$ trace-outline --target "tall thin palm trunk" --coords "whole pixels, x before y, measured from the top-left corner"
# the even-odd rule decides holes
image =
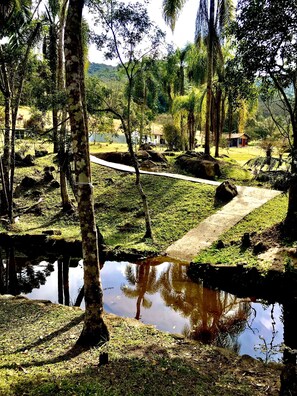
[[[207,91],[206,112],[205,135],[205,146],[204,150],[205,154],[210,154],[210,134],[211,114],[212,108],[211,110],[212,88],[213,75],[214,53],[214,19],[215,5],[214,0],[210,1],[209,27],[207,46]]]

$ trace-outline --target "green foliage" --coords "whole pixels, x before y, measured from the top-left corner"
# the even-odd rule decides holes
[[[220,178],[225,180],[226,179],[232,180],[239,184],[243,182],[249,182],[252,180],[253,176],[251,172],[246,169],[245,169],[235,162],[236,161],[229,161],[220,161],[220,166],[221,174],[222,174]]]
[[[172,123],[168,123],[164,125],[163,126],[163,131],[165,139],[168,145],[170,150],[181,150],[182,146],[180,130],[177,126]]]
[[[45,123],[45,119],[44,114],[43,115],[40,111],[32,109],[30,118],[24,122],[24,127],[31,130],[34,133],[44,132]]]
[[[296,84],[296,64],[297,50],[296,45],[297,29],[295,21],[296,17],[296,3],[286,0],[274,0],[267,2],[251,2],[247,0],[240,0],[238,3],[238,14],[237,21],[234,25],[234,31],[237,42],[237,50],[235,59],[245,78],[251,81],[260,80],[262,85],[262,98],[266,101],[278,95],[278,104],[283,114],[287,112],[287,119],[292,131],[296,134],[296,116],[295,111],[297,98],[293,88]],[[274,117],[273,120],[277,126],[287,133],[286,128],[281,127],[278,119]],[[296,135],[294,138],[296,142]]]
[[[88,75],[92,76],[94,75],[99,78],[102,82],[106,83],[112,81],[119,81],[121,76],[122,75],[118,72],[118,68],[117,66],[107,65],[108,64],[95,63],[91,62],[89,65],[88,70]]]
[[[218,250],[215,243],[209,249],[202,251],[193,261],[198,262],[216,264],[226,264],[230,265],[240,263],[246,263],[250,266],[259,266],[257,256],[253,255],[252,249],[241,249],[241,238],[246,233],[261,232],[270,227],[283,221],[286,215],[286,212],[288,199],[286,195],[280,195],[273,199],[254,211],[243,219],[236,225],[220,237],[226,247]]]

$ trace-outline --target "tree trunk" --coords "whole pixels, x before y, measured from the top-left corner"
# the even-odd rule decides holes
[[[9,189],[9,180],[10,158],[10,124],[11,108],[11,104],[10,97],[5,97],[5,123],[4,144],[2,162],[1,174],[2,176],[2,185],[1,208],[1,214],[8,214],[9,203],[8,199]]]
[[[127,111],[128,117],[127,126],[123,122],[123,127],[128,147],[129,152],[132,160],[135,171],[136,179],[136,185],[142,200],[143,208],[145,216],[146,231],[143,239],[149,238],[153,239],[153,236],[150,215],[148,205],[147,198],[143,190],[140,180],[140,175],[138,162],[136,156],[134,152],[133,147],[131,136],[131,111],[132,89],[132,80],[127,71],[128,83],[128,107]]]
[[[283,303],[283,312],[284,334],[284,345],[285,347],[283,357],[283,366],[281,374],[281,381],[280,396],[292,396],[297,395],[297,382],[296,359],[296,353],[293,352],[297,350],[296,331],[297,329],[296,322],[297,304],[294,300]]]
[[[103,291],[100,278],[99,259],[99,254],[93,199],[93,187],[91,183],[91,176],[88,137],[86,126],[84,103],[82,83],[82,78],[80,70],[80,64],[82,57],[82,34],[81,30],[82,12],[84,4],[84,0],[70,0],[69,4],[65,30],[65,43],[66,85],[68,93],[68,108],[70,119],[72,142],[72,147],[75,165],[75,173],[78,193],[77,197],[78,209],[81,231],[83,256],[84,274],[85,317],[83,330],[77,342],[78,344],[89,346],[98,344],[100,342],[106,342],[109,338],[108,330],[103,320]]]
[[[66,144],[66,122],[63,122],[60,129],[60,133],[58,134],[59,148],[58,147],[59,153],[60,183],[60,190],[62,202],[62,209],[66,212],[72,209],[72,204],[69,195],[67,185],[67,172],[69,165],[69,156],[65,154]],[[64,0],[61,9],[59,17],[58,47],[57,75],[58,84],[58,89],[61,93],[65,91],[65,81],[64,64],[63,57],[64,35],[66,12],[68,0]],[[67,110],[65,106],[62,111],[61,117],[61,121],[66,120],[67,116]]]
[[[293,148],[292,147],[291,178],[289,192],[288,208],[286,218],[284,224],[286,236],[287,235],[295,240],[296,240],[297,230],[297,125],[294,132],[293,130],[294,135]]]
[[[149,238],[153,239],[153,237],[151,221],[148,204],[146,195],[145,194],[140,181],[140,176],[139,167],[136,156],[134,152],[131,137],[126,131],[126,138],[130,155],[132,159],[134,168],[135,170],[136,179],[135,183],[136,185],[142,200],[143,208],[145,216],[145,220],[146,230],[144,237],[144,239]]]
[[[193,112],[189,112],[188,117],[188,121],[189,139],[189,150],[195,150],[195,117]]]
[[[221,127],[222,107],[222,92],[220,88],[218,86],[215,99],[215,103],[216,105],[214,109],[216,122],[215,123],[215,157],[219,157],[219,147],[221,131]]]
[[[206,116],[205,133],[205,145],[204,154],[210,154],[210,134],[211,112],[212,88],[213,72],[214,50],[214,8],[215,10],[214,4],[214,0],[210,0],[209,30],[207,48],[207,89]]]
[[[291,163],[291,179],[290,183],[289,192],[288,208],[286,218],[284,223],[285,233],[291,238],[296,240],[297,232],[297,109],[295,112],[291,114],[291,120],[293,132],[293,142],[291,150],[291,156],[292,154]]]

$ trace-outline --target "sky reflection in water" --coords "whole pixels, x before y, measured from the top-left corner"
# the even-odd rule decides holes
[[[144,323],[155,325],[158,329],[174,333],[181,333],[195,339],[229,348],[241,354],[248,354],[255,357],[260,357],[264,360],[279,360],[282,354],[274,353],[283,340],[283,325],[280,319],[281,315],[281,306],[277,304],[264,306],[260,303],[252,303],[247,299],[240,299],[226,292],[210,290],[190,281],[186,275],[186,267],[166,262],[158,265],[138,265],[125,262],[106,262],[100,274],[104,290],[104,307],[107,312],[126,317],[133,317],[139,319]],[[48,299],[54,302],[58,302],[58,279],[57,262],[54,262],[54,270],[46,279],[46,283],[28,294],[28,298],[41,299]],[[70,304],[74,304],[83,283],[83,272],[81,261],[76,268],[69,267],[69,280]],[[47,262],[41,262],[39,266],[45,266]],[[80,307],[84,307],[83,301]]]

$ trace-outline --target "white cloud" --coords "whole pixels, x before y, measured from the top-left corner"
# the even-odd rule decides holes
[[[194,40],[195,25],[196,15],[199,3],[198,0],[188,0],[185,5],[181,14],[177,21],[174,33],[172,33],[170,28],[166,25],[163,18],[162,9],[162,0],[152,0],[148,6],[148,10],[150,15],[152,19],[160,28],[166,32],[167,36],[167,42],[172,43],[177,47],[181,48],[185,46],[188,42],[193,42]],[[95,46],[91,45],[89,49],[89,58],[90,62],[115,64],[118,62],[111,62],[106,61],[101,53],[97,51]],[[89,16],[87,10],[85,10],[85,15],[90,24],[91,29],[92,28],[91,21],[92,18]]]

